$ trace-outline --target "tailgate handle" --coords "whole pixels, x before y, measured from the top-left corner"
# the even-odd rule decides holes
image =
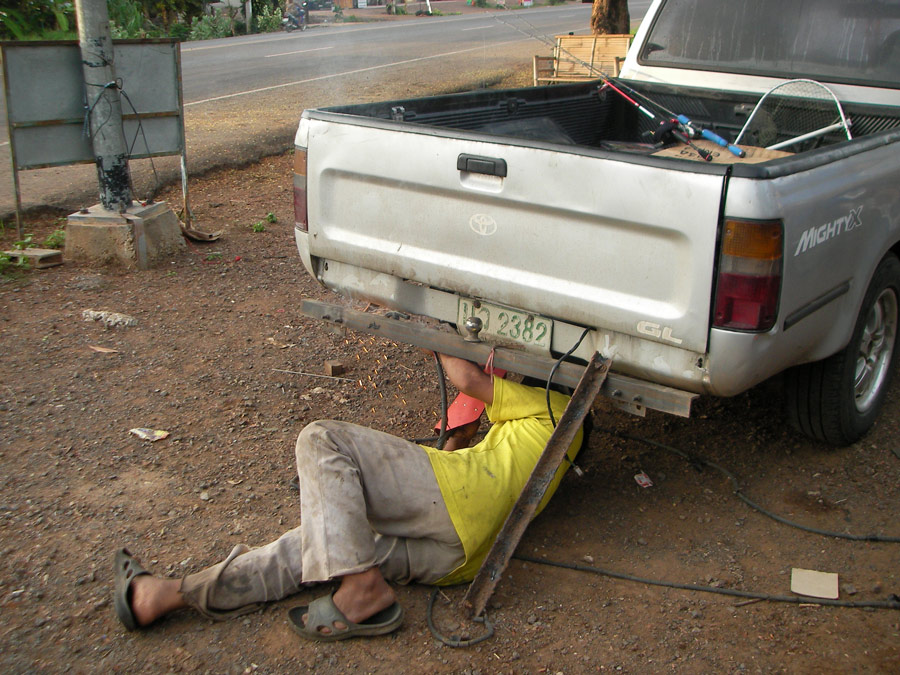
[[[498,158],[494,158],[467,154],[463,153],[458,156],[457,165],[457,170],[502,177],[507,177],[507,165],[505,160]]]

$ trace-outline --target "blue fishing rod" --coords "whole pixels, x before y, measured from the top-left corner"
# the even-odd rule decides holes
[[[689,135],[694,136],[698,134],[702,137],[718,145],[727,149],[733,154],[741,158],[746,157],[746,152],[739,147],[729,142],[711,130],[702,128],[695,124],[686,116],[682,114],[677,114],[638,91],[632,89],[617,79],[617,84],[634,95],[642,99],[659,110],[670,116],[683,126]]]

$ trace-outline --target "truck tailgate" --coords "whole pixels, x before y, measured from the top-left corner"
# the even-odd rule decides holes
[[[680,160],[631,160],[602,152],[538,144],[506,144],[503,139],[449,130],[388,128],[362,123],[345,124],[313,117],[309,122],[308,192],[310,254],[329,260],[337,260],[447,290],[582,325],[599,327],[662,342],[700,353],[706,350],[718,220],[725,168]],[[314,151],[317,147],[329,148],[321,157]]]

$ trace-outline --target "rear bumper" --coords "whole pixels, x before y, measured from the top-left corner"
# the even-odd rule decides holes
[[[302,305],[302,313],[311,318],[327,321],[345,327],[484,364],[494,348],[493,363],[498,367],[522,374],[546,380],[556,362],[552,358],[501,347],[496,348],[485,342],[471,342],[460,336],[438,330],[409,320],[356,311],[336,305],[305,300]],[[692,400],[698,395],[610,372],[599,393],[618,406],[634,414],[643,415],[648,408],[688,418]],[[572,388],[576,386],[584,370],[583,366],[567,362],[561,364],[554,374],[553,381]]]

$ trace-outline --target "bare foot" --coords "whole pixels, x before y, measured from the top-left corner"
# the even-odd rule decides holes
[[[382,610],[391,606],[396,600],[394,589],[385,581],[378,568],[372,568],[364,572],[342,577],[341,585],[333,596],[334,604],[351,623],[361,623]],[[335,628],[342,630],[348,627],[342,622],[335,622]],[[322,627],[321,632],[326,635],[331,632],[328,627]],[[308,619],[308,614],[304,614],[302,618],[305,626]]]
[[[143,627],[148,625],[170,612],[187,606],[180,592],[181,581],[177,579],[164,579],[147,575],[139,575],[132,580],[129,590],[129,600],[132,612],[138,625]]]

